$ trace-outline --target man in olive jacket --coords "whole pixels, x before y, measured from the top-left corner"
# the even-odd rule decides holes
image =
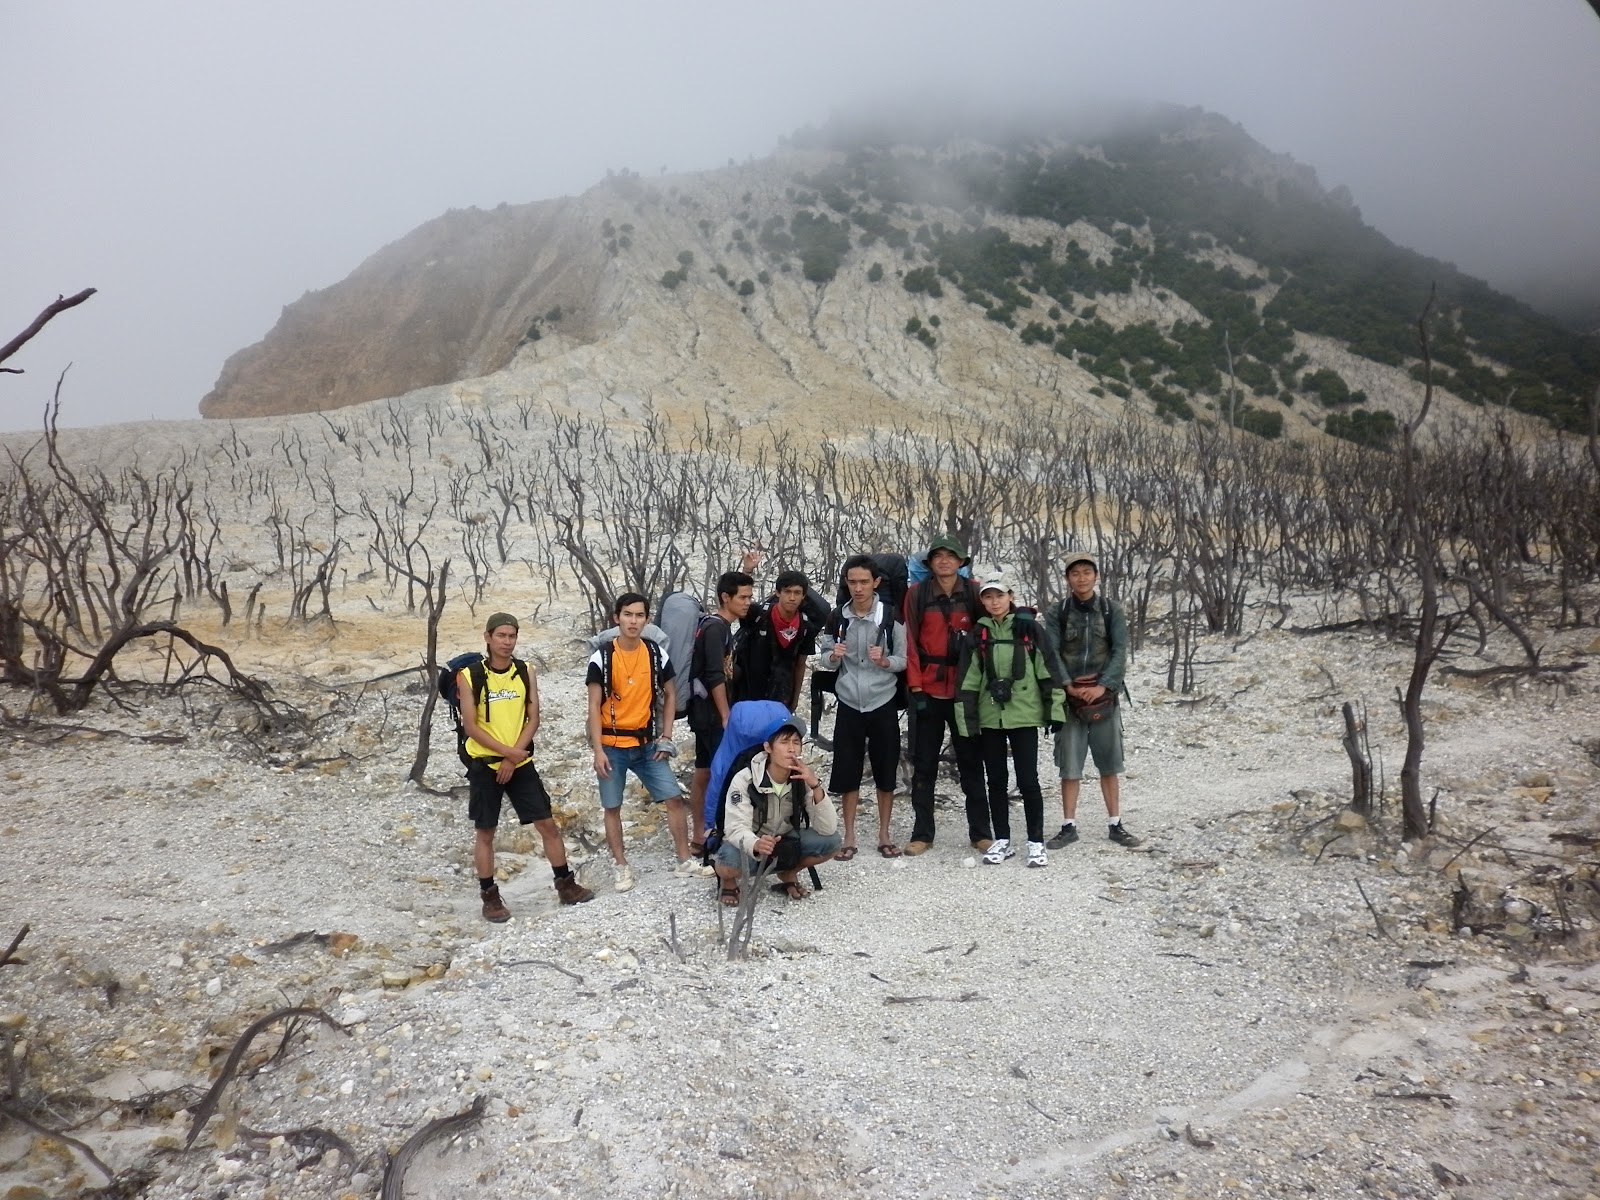
[[[1110,840],[1126,847],[1138,846],[1140,840],[1123,828],[1120,812],[1120,779],[1123,769],[1123,742],[1120,707],[1094,721],[1084,721],[1074,714],[1079,707],[1122,693],[1128,653],[1128,629],[1123,607],[1097,593],[1098,565],[1092,556],[1076,552],[1066,565],[1067,598],[1046,608],[1041,627],[1051,661],[1051,674],[1065,686],[1068,704],[1065,720],[1055,739],[1055,760],[1059,770],[1064,822],[1058,834],[1046,843],[1049,849],[1061,849],[1077,841],[1076,811],[1085,760],[1092,753],[1108,818]]]

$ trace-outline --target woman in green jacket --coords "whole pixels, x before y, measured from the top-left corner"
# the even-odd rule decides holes
[[[1037,626],[1031,613],[1017,611],[1007,580],[998,572],[981,585],[980,599],[984,612],[965,647],[955,715],[962,735],[979,737],[995,841],[984,854],[983,862],[998,865],[1017,854],[1011,842],[1008,798],[1010,765],[1014,763],[1018,787],[1022,795],[1027,832],[1027,866],[1044,867],[1048,862],[1043,829],[1043,801],[1038,770],[1039,729],[1061,720],[1062,696],[1053,686]]]

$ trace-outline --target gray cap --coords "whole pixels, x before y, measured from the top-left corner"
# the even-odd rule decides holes
[[[1064,574],[1080,563],[1087,563],[1098,575],[1099,567],[1096,559],[1093,555],[1083,552],[1076,552],[1069,555],[1064,570]]]
[[[803,741],[808,736],[808,726],[805,719],[797,715],[791,715],[768,736],[767,741],[775,739],[778,735],[786,730],[795,731]]]
[[[997,569],[991,572],[987,572],[980,587],[980,595],[990,591],[1000,591],[1008,594],[1013,592],[1008,573],[1003,570]]]

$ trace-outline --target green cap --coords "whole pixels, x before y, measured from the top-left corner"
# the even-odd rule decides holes
[[[966,565],[970,560],[961,542],[953,536],[948,534],[943,534],[932,539],[922,561],[926,565],[931,566],[931,559],[937,551],[944,550],[952,552],[962,565]]]
[[[491,633],[497,628],[505,625],[509,625],[516,629],[520,630],[518,619],[514,616],[505,612],[496,612],[489,617],[485,626],[486,635]]]

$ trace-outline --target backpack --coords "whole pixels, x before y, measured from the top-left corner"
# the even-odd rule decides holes
[[[739,680],[738,696],[748,699],[768,699],[775,684],[773,673],[778,657],[777,639],[771,616],[778,600],[775,595],[752,607],[743,622],[733,648],[733,659],[736,669],[733,679]],[[813,589],[808,589],[799,609],[799,630],[794,644],[797,649],[813,640],[829,617],[831,611],[825,599]],[[752,694],[752,687],[766,690],[764,694]]]
[[[879,597],[882,605],[879,623],[879,638],[886,652],[892,653],[893,643],[893,629],[897,621],[897,609],[891,607],[886,599]],[[831,613],[822,631],[836,640],[842,639],[847,631],[849,620],[846,615],[848,607],[848,598]],[[906,710],[910,699],[904,671],[896,673],[897,686],[893,703],[897,711]],[[816,690],[834,692],[838,671],[834,670],[814,670],[813,677],[824,675],[828,677],[827,683],[818,686]]]
[[[1096,593],[1096,609],[1100,614],[1106,634],[1113,655],[1118,647],[1112,635],[1111,614],[1110,602],[1104,593]],[[1065,618],[1073,599],[1069,595],[1061,601],[1055,634],[1058,652],[1064,642]],[[1125,682],[1120,692],[1131,700]],[[1066,666],[1064,659],[1062,659],[1063,670]]]
[[[693,652],[701,626],[707,614],[699,598],[687,592],[675,591],[663,596],[660,602],[655,622],[666,634],[668,641],[668,654],[680,681],[676,697],[676,716],[682,718],[687,711],[692,696],[691,669]]]
[[[707,859],[713,854],[723,841],[727,788],[734,776],[746,767],[759,749],[792,715],[788,707],[776,701],[754,700],[735,703],[730,709],[729,720],[712,763],[701,818],[705,829],[710,831],[705,842]]]
[[[902,611],[905,597],[909,584],[909,566],[907,556],[896,553],[875,553],[870,556],[879,579],[876,595],[896,612]],[[849,603],[850,598],[844,570],[841,569],[836,602],[839,607]],[[926,568],[922,567],[923,574],[926,578]]]
[[[487,682],[487,660],[481,652],[473,651],[460,654],[450,659],[441,670],[437,682],[437,687],[451,714],[455,730],[458,756],[464,766],[470,766],[474,760],[467,748],[467,734],[460,708],[457,678],[461,670],[467,669],[475,703],[484,705],[487,718],[487,706],[492,700],[485,701]],[[524,687],[525,696],[532,697],[532,687],[526,662],[513,657],[511,663]]]
[[[909,588],[906,596],[904,622],[906,626],[908,645],[915,644],[919,662],[925,665],[954,667],[960,664],[960,651],[956,643],[959,639],[953,636],[947,636],[947,652],[941,655],[929,655],[922,645],[920,633],[923,613],[932,597],[936,594],[937,584],[930,575]],[[979,597],[979,586],[967,575],[959,575],[960,582],[956,595],[964,597],[972,625],[976,626],[983,613]],[[946,608],[947,622],[951,627],[950,634],[955,634],[950,610]]]
[[[702,613],[693,629],[688,671],[688,686],[685,690],[689,693],[690,701],[702,701],[711,704],[710,693],[704,682],[707,665],[703,640],[704,631],[714,620],[729,624],[717,613]],[[740,622],[740,633],[736,636],[729,626],[729,638],[724,644],[724,660],[723,665],[724,685],[732,702],[737,677],[737,666],[740,637],[748,626],[748,619]]]
[[[650,674],[651,707],[647,725],[642,729],[620,729],[602,719],[601,734],[605,736],[637,738],[641,745],[656,740],[659,734],[656,718],[657,699],[661,696],[663,659],[661,646],[652,638],[640,638],[647,650]],[[602,717],[608,697],[616,695],[613,686],[613,663],[617,640],[611,638],[597,648],[601,657],[602,677]],[[614,714],[614,701],[611,708]]]

